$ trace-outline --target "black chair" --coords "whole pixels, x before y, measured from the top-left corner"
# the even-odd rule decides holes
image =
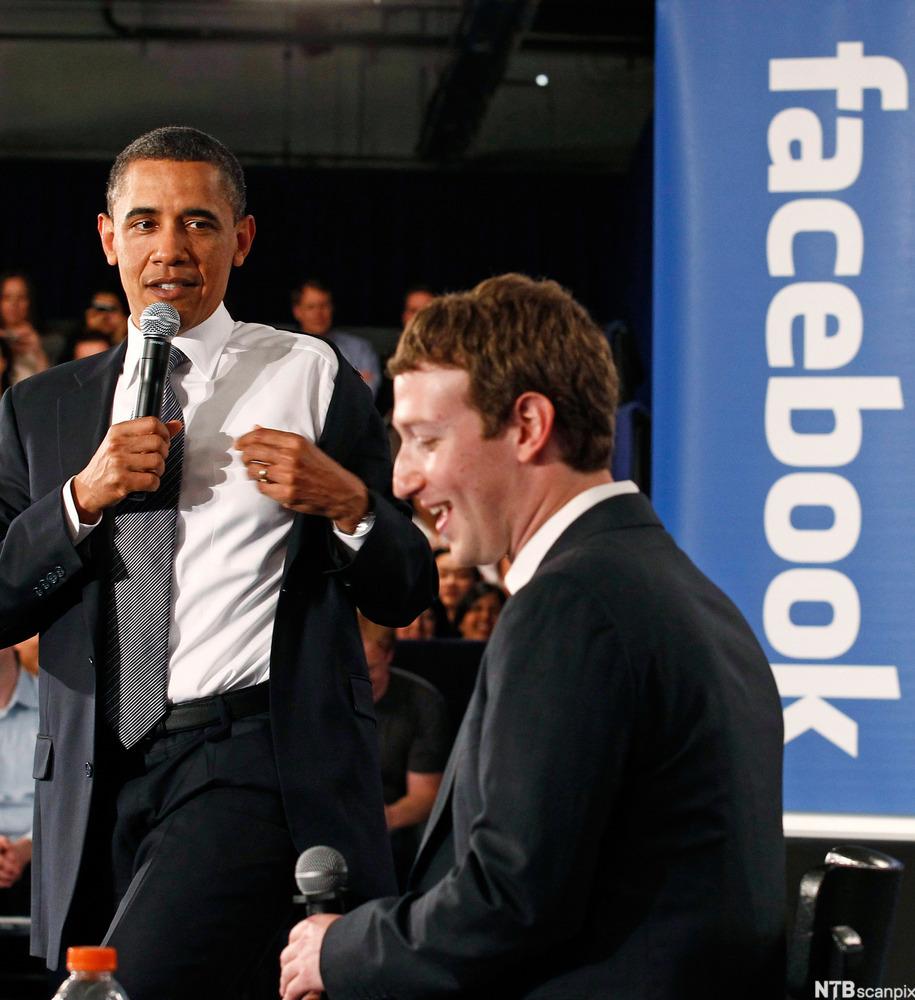
[[[14,916],[0,915],[0,996],[5,1000],[46,1000],[52,991],[49,987],[49,976],[42,961],[29,956],[29,941],[30,921],[28,916]]]
[[[816,996],[815,983],[827,980],[846,980],[860,987],[881,986],[883,968],[890,941],[894,914],[904,867],[898,860],[879,851],[858,845],[844,845],[828,851],[824,863],[809,870],[801,878],[795,923],[789,947],[787,978],[789,998],[807,1000]]]

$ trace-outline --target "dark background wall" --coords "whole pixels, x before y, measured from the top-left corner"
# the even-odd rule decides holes
[[[633,217],[629,181],[606,173],[589,173],[392,170],[324,170],[257,166],[248,168],[249,206],[259,227],[252,255],[231,280],[228,305],[238,319],[290,322],[288,292],[297,278],[321,275],[335,291],[339,325],[398,326],[404,287],[420,281],[438,290],[463,289],[492,274],[512,270],[554,278],[570,288],[601,322],[624,317],[630,310],[626,297]],[[118,281],[102,256],[96,233],[96,216],[103,208],[108,162],[58,161],[6,161],[0,164],[0,181],[4,195],[4,224],[0,232],[0,268],[22,267],[34,277],[44,320],[79,317],[89,294],[97,287]]]

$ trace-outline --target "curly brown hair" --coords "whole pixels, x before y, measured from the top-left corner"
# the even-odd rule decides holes
[[[485,438],[497,437],[506,427],[516,399],[526,391],[538,392],[550,400],[555,410],[555,431],[564,462],[578,471],[593,471],[608,465],[612,447],[619,382],[606,338],[583,307],[562,287],[552,280],[535,281],[523,275],[511,273],[487,279],[468,292],[445,295],[426,306],[405,332],[387,369],[391,377],[428,366],[461,368],[468,372],[471,404],[481,413]]]

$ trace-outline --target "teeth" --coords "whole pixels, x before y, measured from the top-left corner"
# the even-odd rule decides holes
[[[164,290],[172,290],[181,286],[177,283],[163,283],[156,286]]]

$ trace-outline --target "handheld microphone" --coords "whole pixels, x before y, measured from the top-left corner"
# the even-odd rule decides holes
[[[298,858],[295,869],[295,880],[301,894],[293,897],[295,903],[305,903],[307,916],[323,913],[341,914],[345,911],[344,898],[348,880],[348,870],[346,862],[341,853],[327,846],[313,846],[302,853]]]
[[[181,321],[177,310],[167,302],[156,302],[145,308],[140,318],[140,330],[144,339],[143,351],[140,363],[140,375],[137,399],[133,414],[134,418],[160,415],[161,407],[171,348],[171,340],[179,330]]]

